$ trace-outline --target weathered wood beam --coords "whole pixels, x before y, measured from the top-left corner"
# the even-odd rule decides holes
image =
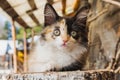
[[[62,14],[65,15],[66,15],[66,0],[62,0]]]
[[[16,21],[21,25],[26,28],[27,27],[29,26],[24,22],[24,21],[17,13],[7,1],[8,0],[0,0],[0,6],[10,17]]]
[[[13,19],[16,21],[25,28],[29,28],[29,27],[23,20],[20,16],[17,17]]]
[[[27,11],[27,13],[38,26],[40,24],[38,20],[33,13],[33,11],[31,10],[29,11]]]
[[[109,0],[88,0],[91,6],[91,7],[88,14],[87,21],[87,25],[89,29],[88,38],[89,42],[89,48],[88,63],[89,70],[92,69],[106,69],[104,68],[111,69],[118,69],[118,68],[120,65],[120,59],[118,51],[120,50],[120,48],[116,45],[120,43],[118,41],[120,37],[119,36],[120,19],[120,8],[114,4],[110,4],[109,2],[103,2]],[[117,4],[120,0],[117,0],[114,2],[118,1]]]
[[[35,1],[33,0],[28,0],[29,5],[31,6],[32,10],[37,9],[36,4],[35,6]]]
[[[115,73],[111,71],[106,71],[102,70],[104,71],[79,71],[65,72],[52,72],[38,73],[29,73],[19,74],[15,74],[5,75],[4,77],[4,75],[1,77],[5,79],[3,80],[119,80],[115,78]]]
[[[76,0],[74,4],[73,10],[75,11],[73,12],[77,11],[80,6],[80,0]]]
[[[35,0],[28,0],[28,2],[32,9],[26,12],[28,13],[28,14],[33,20],[38,26],[39,24],[39,22],[33,13],[34,10],[37,10],[37,7],[34,1]]]
[[[108,3],[110,3],[119,7],[120,7],[120,2],[119,2],[112,0],[102,0]]]

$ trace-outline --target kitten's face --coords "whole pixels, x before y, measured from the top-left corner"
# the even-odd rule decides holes
[[[73,47],[76,42],[76,40],[68,34],[67,25],[65,19],[63,19],[59,21],[49,26],[48,26],[43,30],[42,35],[44,35],[44,39],[48,42],[52,44],[54,46],[60,49],[66,48],[70,48],[72,46]],[[76,35],[75,31],[74,33],[71,34]]]
[[[71,18],[67,18],[59,17],[51,5],[50,6],[49,4],[45,6],[45,27],[41,34],[42,38],[46,41],[52,44],[52,46],[57,47],[59,49],[67,49],[65,48],[71,49],[75,47],[76,45],[77,43],[77,45],[81,43],[82,44],[87,42],[87,33],[85,28],[86,16],[85,18],[83,14],[83,18],[79,19],[79,16],[78,15],[82,14],[79,12],[78,14]]]

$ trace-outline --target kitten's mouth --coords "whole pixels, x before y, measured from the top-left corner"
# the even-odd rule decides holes
[[[66,45],[67,44],[63,44],[61,45],[65,47]]]
[[[65,47],[67,47],[67,45],[68,44],[64,43],[60,46]]]

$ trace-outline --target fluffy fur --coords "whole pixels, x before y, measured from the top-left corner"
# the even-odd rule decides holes
[[[67,71],[78,70],[82,69],[85,63],[87,55],[87,33],[85,23],[86,25],[86,10],[87,8],[85,7],[79,10],[74,17],[68,18],[58,16],[56,12],[53,7],[49,4],[46,4],[44,13],[45,15],[45,27],[41,33],[40,36],[39,40],[36,43],[36,44],[32,50],[29,56],[28,57],[28,71],[33,72],[38,72],[55,71]]]

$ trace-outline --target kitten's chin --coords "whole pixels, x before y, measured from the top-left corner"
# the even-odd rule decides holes
[[[75,45],[75,43],[60,43],[58,44],[54,44],[55,48],[56,48],[61,51],[67,51],[71,50],[72,47],[72,50]]]
[[[63,51],[67,49],[68,48],[67,45],[61,44],[62,45],[57,45],[56,48],[61,51]]]
[[[72,48],[69,47],[71,46],[66,44],[62,44],[56,47],[58,48],[58,49],[62,51],[68,51]]]
[[[62,44],[61,47],[67,47],[67,45],[66,44]]]

